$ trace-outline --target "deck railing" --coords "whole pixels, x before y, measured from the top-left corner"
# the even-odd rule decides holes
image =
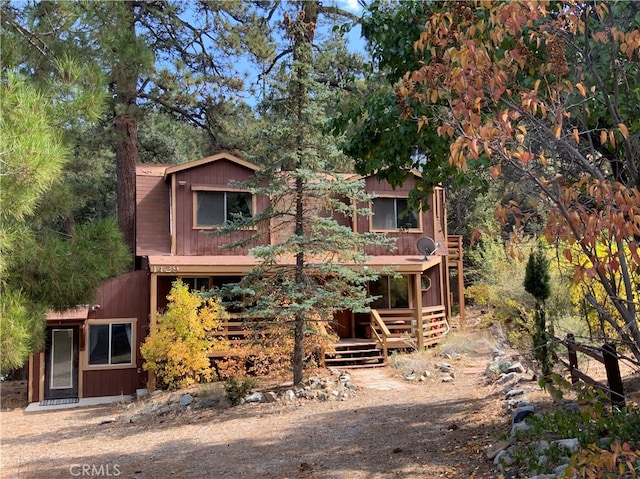
[[[228,347],[224,349],[211,350],[209,353],[209,357],[223,357],[229,355],[229,350],[236,346],[246,343],[248,337],[251,332],[245,323],[241,315],[237,314],[229,314],[228,317],[222,320],[220,329],[212,335],[225,341]]]
[[[450,330],[444,306],[423,307],[418,313],[415,308],[380,310],[372,310],[370,327],[373,338],[382,350],[386,361],[388,354],[388,349],[412,349],[421,350],[425,347],[439,342]]]
[[[444,306],[423,307],[418,313],[415,308],[379,310],[372,310],[370,316],[370,323],[371,337],[383,351],[386,360],[389,349],[413,349],[420,350],[441,340],[450,330]],[[243,320],[241,314],[229,314],[228,318],[222,320],[220,329],[213,334],[225,341],[228,347],[224,349],[213,350],[208,353],[211,358],[227,357],[234,346],[245,344],[252,331]]]

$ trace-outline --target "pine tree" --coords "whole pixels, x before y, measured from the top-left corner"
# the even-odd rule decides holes
[[[268,225],[272,244],[254,247],[249,253],[260,259],[258,266],[239,283],[228,287],[229,293],[242,298],[238,304],[245,308],[247,317],[285,325],[293,338],[292,364],[294,385],[302,382],[305,363],[314,351],[305,350],[305,337],[323,334],[324,326],[332,321],[334,312],[348,309],[358,312],[368,311],[369,298],[366,289],[366,282],[375,279],[376,274],[363,267],[367,257],[363,254],[365,246],[372,244],[392,246],[383,235],[355,233],[349,223],[349,217],[371,214],[366,206],[371,198],[363,192],[364,183],[336,173],[334,165],[343,164],[348,160],[338,152],[334,139],[325,137],[322,133],[326,118],[325,109],[328,84],[314,81],[312,45],[320,7],[319,2],[304,2],[300,9],[285,15],[286,34],[290,42],[291,62],[281,69],[280,74],[287,78],[284,88],[278,92],[274,107],[278,114],[268,118],[271,125],[262,132],[265,148],[256,161],[262,167],[256,180],[249,187],[253,194],[269,195],[271,207],[251,218],[239,218],[222,229],[222,233],[249,226]]]

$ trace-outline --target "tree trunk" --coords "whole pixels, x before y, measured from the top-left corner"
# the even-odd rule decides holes
[[[136,252],[135,236],[136,188],[136,176],[135,167],[138,160],[138,147],[136,109],[138,68],[135,59],[126,57],[126,52],[117,60],[112,72],[112,76],[115,86],[114,124],[118,140],[116,148],[117,202],[118,222],[126,243],[132,254],[132,268]],[[132,2],[126,1],[126,16],[123,20],[122,27],[128,30],[126,37],[135,39],[134,6]]]
[[[292,97],[297,125],[304,125],[304,109],[307,99],[307,83],[309,79],[308,69],[304,66],[311,61],[311,45],[314,37],[318,4],[314,1],[303,3],[304,16],[301,21],[297,18],[292,21],[291,31],[294,44],[293,46],[294,70]],[[295,322],[293,364],[293,385],[299,384],[303,380],[304,360],[304,329],[305,319],[301,311],[296,311]],[[301,178],[296,179],[296,202],[295,235],[301,239],[305,233],[303,198],[305,186]],[[296,254],[296,264],[295,279],[297,284],[304,289],[305,275],[305,253],[301,251]],[[297,129],[296,142],[297,156],[295,168],[302,168],[304,164],[304,137],[303,128]]]

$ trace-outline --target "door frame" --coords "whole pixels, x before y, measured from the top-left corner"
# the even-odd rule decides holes
[[[44,358],[44,399],[78,398],[79,362],[80,328],[77,326],[68,326],[47,326],[46,331]],[[63,387],[55,388],[51,387],[52,377],[52,364],[53,348],[55,347],[54,334],[57,331],[71,331],[72,336],[71,345],[71,386],[67,388]]]

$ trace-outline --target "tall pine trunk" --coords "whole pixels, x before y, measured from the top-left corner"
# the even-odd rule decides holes
[[[136,177],[135,166],[139,159],[138,150],[138,127],[136,115],[137,83],[139,69],[137,60],[128,57],[127,47],[124,43],[120,45],[122,51],[115,63],[112,72],[112,78],[115,85],[114,124],[117,136],[116,153],[117,199],[118,222],[126,244],[130,248],[132,256],[132,268],[136,250],[135,236],[136,188]],[[131,40],[132,45],[136,35],[135,26],[134,5],[132,1],[124,1],[119,27],[125,29],[126,33],[123,37]]]
[[[303,155],[305,138],[304,139],[305,124],[304,109],[307,102],[307,83],[309,79],[309,67],[312,61],[311,51],[318,14],[316,0],[303,3],[303,9],[298,18],[292,20],[290,34],[293,41],[293,52],[294,66],[292,70],[292,104],[294,109],[296,122],[299,126],[296,137],[296,145],[297,155],[295,169],[301,169],[305,163]],[[295,316],[293,366],[293,384],[298,384],[303,381],[304,359],[304,328],[306,320],[303,313],[297,310]],[[304,216],[304,186],[303,181],[299,176],[296,180],[296,201],[295,234],[298,238],[303,238],[305,233]],[[303,290],[305,279],[305,256],[303,251],[298,251],[296,255],[296,264],[295,277],[296,282]]]

